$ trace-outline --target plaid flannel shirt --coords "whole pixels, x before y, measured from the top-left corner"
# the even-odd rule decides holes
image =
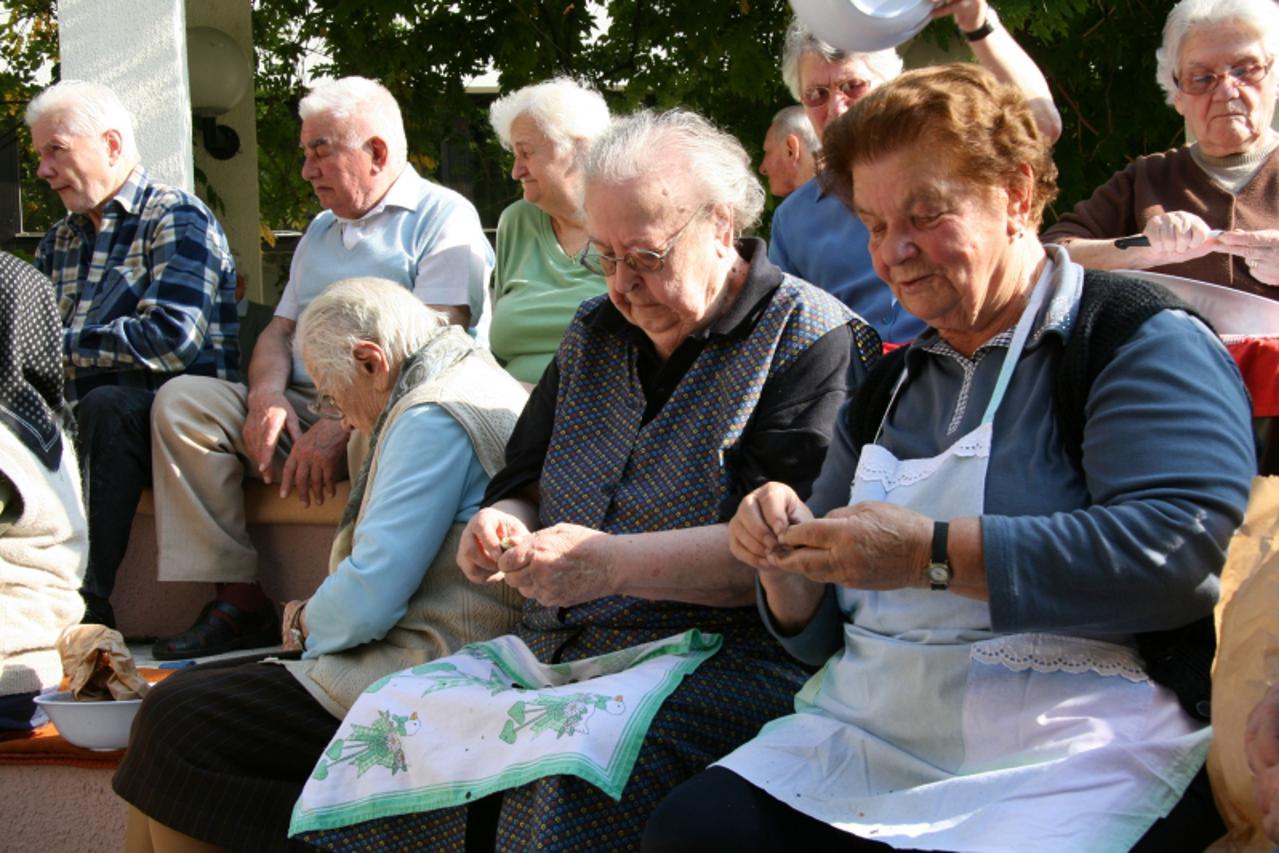
[[[52,279],[63,324],[67,398],[74,401],[98,385],[119,384],[155,388],[172,375],[183,372],[239,380],[238,321],[235,299],[236,274],[233,257],[221,226],[201,200],[179,189],[151,182],[142,166],[137,166],[106,207],[97,233],[88,215],[73,213],[60,221],[44,236],[36,252],[36,266]]]

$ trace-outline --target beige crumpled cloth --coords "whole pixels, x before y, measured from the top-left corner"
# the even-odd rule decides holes
[[[138,672],[127,645],[119,632],[102,625],[83,624],[68,627],[59,637],[57,647],[73,699],[80,701],[97,701],[139,699],[145,696],[151,687]]]

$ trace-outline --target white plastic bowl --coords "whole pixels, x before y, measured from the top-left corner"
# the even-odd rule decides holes
[[[75,701],[68,690],[35,697],[34,701],[45,710],[64,739],[73,745],[94,750],[119,750],[127,747],[132,723],[142,699],[106,701]]]
[[[790,0],[794,12],[815,36],[833,46],[849,52],[870,52],[894,47],[917,35],[929,22],[933,7],[929,0]]]

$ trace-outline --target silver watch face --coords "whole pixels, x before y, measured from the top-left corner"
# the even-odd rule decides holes
[[[947,585],[950,581],[953,575],[951,568],[947,565],[943,563],[931,563],[926,570],[926,575],[930,583],[938,585]]]

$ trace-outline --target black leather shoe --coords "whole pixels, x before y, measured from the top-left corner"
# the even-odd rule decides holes
[[[113,609],[108,599],[86,592],[81,592],[81,596],[85,604],[85,612],[80,624],[100,624],[112,629],[116,628]]]
[[[170,637],[158,639],[151,650],[156,660],[172,660],[202,657],[235,650],[278,646],[281,642],[281,630],[278,616],[272,604],[256,611],[247,612],[226,601],[218,599],[207,604],[202,610],[194,625],[183,633]]]

